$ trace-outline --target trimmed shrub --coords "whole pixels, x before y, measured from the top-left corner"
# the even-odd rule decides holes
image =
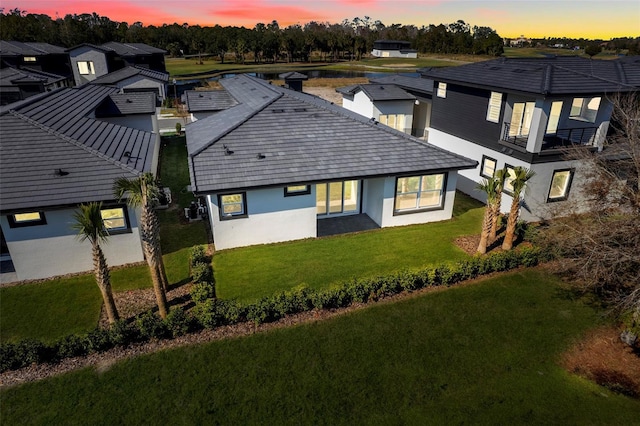
[[[194,309],[194,316],[196,321],[203,327],[211,329],[224,325],[228,325],[238,323],[244,321],[246,313],[245,308],[235,301],[213,299],[209,299],[197,305]]]
[[[166,338],[169,334],[167,327],[163,320],[152,311],[147,311],[136,318],[135,323],[139,331],[141,337],[145,339],[154,339],[152,338],[161,339]]]
[[[213,283],[213,276],[212,269],[209,263],[198,262],[193,264],[191,270],[194,283]]]
[[[61,359],[79,356],[83,356],[89,353],[88,343],[87,339],[77,335],[68,335],[63,338],[57,342],[56,347],[57,358]]]
[[[111,343],[115,346],[126,346],[131,343],[140,339],[139,330],[133,325],[129,323],[125,320],[119,320],[110,326],[109,331],[109,336]]]
[[[87,334],[85,338],[86,342],[87,348],[90,352],[102,352],[112,348],[113,346],[110,338],[110,334],[109,330],[105,329],[96,328]]]
[[[23,365],[21,360],[16,357],[16,345],[12,343],[6,343],[0,344],[0,372],[21,368]]]
[[[255,325],[275,321],[281,318],[279,311],[277,310],[274,298],[264,297],[257,302],[248,306],[247,307],[247,312],[246,317],[248,321],[254,322]]]
[[[209,263],[206,254],[205,246],[201,245],[197,245],[192,247],[191,252],[191,266],[193,267],[195,264],[200,263]]]
[[[190,292],[192,300],[196,303],[202,303],[209,299],[214,299],[216,296],[215,292],[215,288],[213,284],[205,282],[198,282],[192,285]]]
[[[188,333],[192,328],[192,321],[190,317],[186,313],[182,307],[174,307],[168,314],[165,320],[166,328],[172,337],[176,337],[184,335]]]

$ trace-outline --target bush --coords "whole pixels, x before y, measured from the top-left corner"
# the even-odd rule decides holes
[[[190,292],[192,300],[196,303],[201,303],[209,299],[214,299],[216,296],[215,292],[215,288],[213,284],[204,282],[198,282],[192,285]]]
[[[142,338],[147,339],[160,339],[168,337],[169,332],[165,324],[162,319],[151,311],[147,311],[136,318],[135,323]]]
[[[234,301],[213,299],[209,299],[197,305],[194,310],[194,317],[201,326],[206,328],[211,329],[224,325],[234,324],[245,320],[245,308]]]
[[[248,306],[246,317],[248,321],[254,322],[255,325],[271,322],[278,320],[281,316],[278,310],[277,310],[274,298],[264,297],[257,302]]]
[[[169,312],[165,320],[165,324],[166,328],[173,338],[187,334],[193,327],[192,326],[193,321],[188,317],[186,313],[182,307],[176,307]]]
[[[85,337],[87,348],[90,352],[102,352],[112,348],[113,346],[110,338],[110,334],[109,330],[105,329],[96,328],[87,334],[87,336]]]
[[[178,121],[175,125],[175,128],[176,132],[178,135],[181,134],[182,128],[182,124],[179,122]]]
[[[141,339],[137,329],[131,324],[130,324],[125,320],[119,320],[110,326],[109,331],[109,336],[111,343],[115,346],[126,346],[131,343],[135,341]]]
[[[63,338],[57,342],[56,347],[57,358],[61,359],[79,356],[83,356],[89,353],[88,343],[87,339],[77,335],[68,335]]]
[[[213,283],[213,278],[212,269],[210,264],[202,262],[198,262],[193,265],[191,269],[193,280],[196,283]]]
[[[200,263],[209,263],[209,260],[206,254],[205,246],[201,245],[197,245],[192,247],[191,252],[191,266],[193,267],[195,264]]]

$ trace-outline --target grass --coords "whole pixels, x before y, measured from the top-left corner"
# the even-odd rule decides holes
[[[92,274],[84,274],[77,276],[50,280],[40,283],[12,287],[0,288],[0,342],[13,341],[28,337],[48,341],[52,341],[68,334],[91,331],[98,323],[102,299]],[[172,189],[174,203],[178,204],[180,208],[158,212],[161,225],[161,240],[168,280],[172,284],[183,283],[189,279],[189,260],[190,248],[194,245],[207,243],[206,231],[203,223],[185,224],[180,222],[181,207],[188,206],[193,197],[185,188],[189,184],[188,165],[186,161],[186,146],[183,138],[163,138],[163,152],[161,160],[161,174],[164,184]],[[146,288],[152,286],[147,264],[130,267],[113,269],[111,273],[111,280],[114,292],[118,292]]]
[[[303,284],[313,288],[325,288],[334,283],[346,281],[351,278],[385,274],[405,268],[415,268],[434,263],[464,259],[467,255],[452,243],[457,236],[479,233],[482,214],[482,205],[464,194],[457,193],[453,220],[419,225],[389,228],[353,234],[267,245],[260,245],[216,252],[213,259],[217,295],[222,298],[234,298],[244,301],[250,301]]]
[[[174,350],[168,350],[118,363],[105,370],[87,369],[0,392],[4,423],[9,424],[256,424],[618,424],[636,424],[640,414],[640,402],[616,394],[564,371],[556,362],[563,351],[589,328],[599,323],[599,316],[591,309],[567,297],[556,281],[540,271],[530,270],[489,278],[475,285],[449,289],[393,303],[385,303],[320,322]]]

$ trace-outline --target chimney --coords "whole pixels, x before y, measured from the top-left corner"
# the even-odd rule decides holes
[[[290,72],[284,73],[279,75],[279,78],[284,79],[285,84],[284,87],[298,92],[303,92],[303,81],[309,79],[307,75],[296,72]]]

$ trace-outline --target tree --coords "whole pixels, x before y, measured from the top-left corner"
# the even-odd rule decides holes
[[[498,181],[495,177],[490,179],[483,179],[476,187],[476,189],[485,192],[487,196],[487,200],[482,223],[482,227],[480,240],[477,252],[481,254],[485,254],[489,243],[489,238],[493,220],[498,191]]]
[[[511,182],[513,198],[507,222],[504,240],[503,239],[502,250],[509,250],[512,248],[515,235],[516,227],[519,216],[521,201],[521,197],[524,193],[527,183],[535,174],[535,173],[524,167],[518,166],[513,169],[514,170]]]
[[[501,208],[501,204],[502,194],[504,187],[504,183],[508,173],[507,169],[503,168],[495,172],[494,178],[497,182],[496,191],[496,199],[494,204],[494,208],[491,228],[488,239],[488,244],[493,244],[497,237],[498,223],[500,219],[501,214],[500,212]]]
[[[600,45],[597,43],[589,43],[585,48],[585,54],[586,54],[591,58],[596,55],[600,53],[602,49]]]
[[[78,233],[78,237],[80,241],[88,240],[92,246],[92,253],[96,283],[101,291],[109,323],[112,324],[120,318],[113,297],[110,280],[110,274],[106,259],[100,245],[100,242],[105,242],[109,235],[102,218],[101,213],[102,203],[93,202],[88,204],[83,204],[79,206],[79,210],[74,213],[74,218],[75,222],[72,226]]]
[[[558,265],[561,271],[569,277],[577,288],[595,293],[611,306],[613,313],[635,319],[635,333],[640,335],[640,219],[640,118],[640,95],[635,93],[631,95],[621,95],[610,99],[614,106],[611,122],[612,128],[601,152],[596,154],[586,150],[573,150],[572,157],[580,166],[576,171],[581,173],[581,193],[585,195],[579,200],[569,200],[556,207],[551,213],[556,217],[543,229],[541,243],[549,250],[553,250],[559,257]]]
[[[118,178],[114,184],[114,192],[119,201],[126,197],[127,205],[134,207],[141,207],[140,232],[144,254],[149,267],[152,279],[160,316],[165,319],[168,311],[166,296],[168,284],[161,251],[158,219],[152,202],[158,195],[158,191],[153,174],[145,173],[134,179]]]

